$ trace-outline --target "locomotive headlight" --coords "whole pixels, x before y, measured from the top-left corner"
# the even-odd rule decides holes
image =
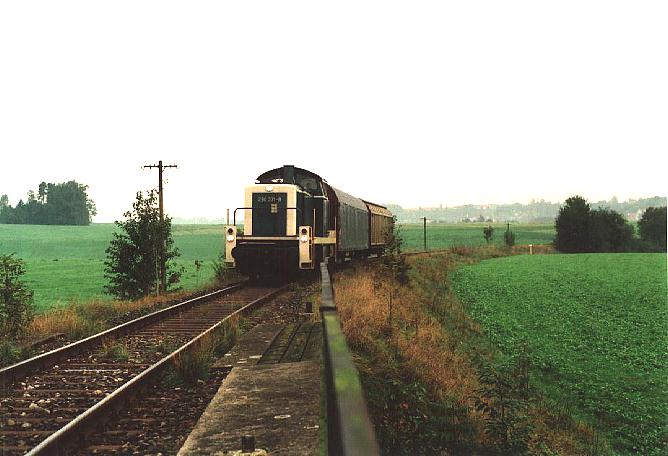
[[[272,185],[267,185],[265,188],[266,191],[268,192],[272,192],[274,188]]]
[[[236,267],[235,259],[232,253],[236,246],[237,228],[234,224],[225,226],[224,237],[226,242],[224,243],[225,247],[225,252],[224,263],[226,267],[231,268]]]
[[[308,242],[308,236],[304,235],[300,236],[300,240],[303,244],[304,243]]]

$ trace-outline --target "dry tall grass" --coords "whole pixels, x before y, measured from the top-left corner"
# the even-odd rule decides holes
[[[196,346],[185,352],[181,352],[175,357],[173,362],[174,374],[173,380],[188,385],[193,385],[199,380],[203,380],[208,377],[210,368],[217,356],[229,350],[237,341],[239,330],[239,315],[230,318],[223,323],[218,331],[212,332],[201,338]]]
[[[468,426],[472,426],[477,440],[484,442],[484,418],[474,407],[475,392],[479,387],[478,377],[468,358],[458,350],[460,342],[454,335],[447,332],[442,324],[430,312],[431,307],[443,305],[445,296],[425,296],[411,287],[393,286],[391,291],[389,283],[380,283],[372,272],[356,268],[340,275],[335,279],[336,301],[346,338],[353,350],[365,354],[371,360],[370,375],[385,375],[382,370],[400,362],[399,372],[393,373],[398,378],[418,378],[428,389],[431,396],[438,400],[454,402],[461,408],[468,410]],[[476,325],[468,320],[465,314],[461,311],[459,324],[477,330]],[[392,294],[392,319],[389,318],[390,308],[390,290]]]
[[[162,307],[167,303],[183,299],[191,293],[184,292],[176,292],[158,296],[151,296],[133,301],[107,301],[95,300],[83,303],[73,302],[67,307],[57,308],[45,313],[36,315],[28,329],[28,338],[35,339],[58,333],[65,334],[69,339],[74,340],[91,335],[108,327],[114,323],[118,323],[124,316],[138,314]]]
[[[390,344],[396,345],[406,364],[438,392],[447,392],[454,395],[463,403],[468,403],[472,394],[478,386],[475,373],[467,359],[456,352],[460,342],[445,332],[443,326],[425,311],[421,297],[410,289],[401,287],[394,290],[392,315],[392,321],[388,318],[389,310],[389,290],[387,284],[378,285],[372,274],[368,274],[357,272],[341,277],[336,288],[336,300],[347,341],[353,346],[363,349],[373,346],[380,340],[390,339]]]
[[[495,246],[453,248],[447,253],[417,255],[407,258],[413,270],[410,286],[400,286],[380,280],[374,264],[359,266],[337,274],[334,281],[336,298],[344,333],[353,352],[357,354],[358,366],[366,376],[387,377],[412,382],[416,378],[428,389],[433,400],[457,404],[460,410],[465,410],[464,424],[460,416],[443,433],[461,433],[460,439],[472,439],[471,452],[494,452],[498,442],[491,441],[485,430],[489,417],[475,407],[477,401],[489,402],[495,399],[480,398],[481,380],[473,361],[493,363],[494,353],[486,346],[482,328],[468,316],[467,311],[450,289],[449,274],[463,265],[474,263],[487,258],[523,253],[520,248],[512,250]],[[553,411],[543,403],[527,403],[527,411],[533,430],[526,443],[530,454],[597,454],[597,437],[590,427],[568,416]],[[386,417],[380,417],[380,426],[388,426]],[[444,454],[461,450],[446,448]]]

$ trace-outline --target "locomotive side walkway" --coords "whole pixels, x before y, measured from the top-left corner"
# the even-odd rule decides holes
[[[241,436],[254,436],[255,448],[267,450],[273,455],[311,455],[319,453],[320,439],[320,357],[322,333],[320,323],[310,323],[258,325],[240,338],[236,346],[214,366],[232,369],[179,452],[179,456],[221,455],[241,450]]]

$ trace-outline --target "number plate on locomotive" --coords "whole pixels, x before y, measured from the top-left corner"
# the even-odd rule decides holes
[[[275,194],[262,194],[256,195],[255,202],[262,204],[281,204],[284,200],[284,196]]]

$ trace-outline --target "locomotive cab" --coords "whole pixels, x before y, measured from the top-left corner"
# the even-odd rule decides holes
[[[306,170],[288,165],[262,173],[253,184],[245,188],[244,207],[234,210],[234,225],[226,226],[226,249],[225,262],[230,267],[237,267],[242,274],[253,277],[277,275],[286,277],[299,270],[312,270],[327,256],[338,262],[350,257],[382,253],[387,242],[387,234],[393,223],[392,214],[384,207],[357,198],[331,186],[318,175]],[[238,210],[245,216],[243,234],[237,234],[236,219]]]
[[[329,217],[329,205],[322,179],[314,173],[292,166],[285,166],[267,172],[259,176],[254,184],[245,188],[244,207],[235,210],[235,226],[226,227],[228,238],[226,244],[226,262],[228,266],[237,267],[241,273],[249,276],[258,275],[264,276],[279,273],[287,273],[296,269],[313,269],[327,252],[326,243],[335,241],[330,236],[328,223]],[[243,210],[244,218],[243,235],[236,235],[236,215],[238,210]],[[229,238],[232,233],[234,239]]]

